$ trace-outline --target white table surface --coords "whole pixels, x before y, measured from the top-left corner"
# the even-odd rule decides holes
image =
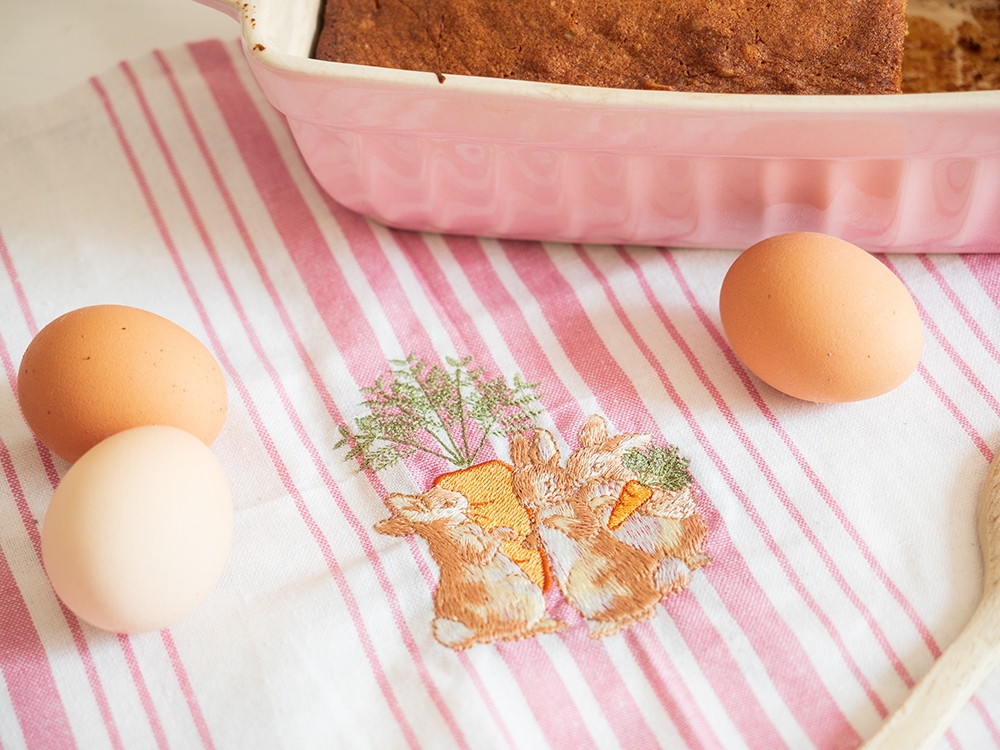
[[[0,110],[48,99],[125,59],[137,57],[157,48],[168,48],[185,42],[213,37],[236,37],[239,33],[238,24],[226,15],[191,0],[24,0],[0,0],[0,25],[3,41],[0,45]]]

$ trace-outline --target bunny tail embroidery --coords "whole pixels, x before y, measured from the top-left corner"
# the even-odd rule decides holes
[[[370,415],[356,420],[356,432],[342,425],[340,446],[349,445],[348,458],[359,458],[362,467],[377,471],[421,450],[446,459],[459,469],[438,476],[427,490],[417,495],[393,493],[384,500],[390,516],[374,524],[377,532],[398,537],[416,535],[424,540],[439,571],[431,633],[441,644],[460,651],[478,643],[520,639],[555,632],[568,626],[547,614],[545,593],[554,585],[589,625],[590,638],[604,638],[655,616],[660,601],[688,587],[693,572],[711,561],[703,551],[708,530],[697,508],[687,464],[674,447],[657,448],[650,435],[635,433],[610,435],[606,419],[591,415],[579,432],[579,446],[563,462],[552,434],[533,425],[538,414],[536,386],[515,376],[512,387],[501,377],[487,380],[481,368],[470,368],[471,358],[445,360],[451,371],[409,356],[364,392]],[[504,436],[509,442],[510,464],[500,460],[475,461],[490,436]]]

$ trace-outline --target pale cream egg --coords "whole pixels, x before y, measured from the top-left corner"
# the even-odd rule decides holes
[[[56,593],[77,616],[100,629],[122,633],[150,632],[171,626],[191,612],[209,595],[222,574],[231,544],[233,513],[229,486],[221,465],[204,442],[179,428],[158,425],[133,428],[107,438],[88,451],[70,468],[53,494],[41,531],[44,566]]]

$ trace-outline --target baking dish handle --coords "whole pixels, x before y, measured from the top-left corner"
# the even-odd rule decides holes
[[[241,21],[241,4],[240,0],[195,0],[196,2],[223,12],[238,21]]]

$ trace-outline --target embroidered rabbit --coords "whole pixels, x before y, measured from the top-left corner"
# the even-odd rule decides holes
[[[565,472],[559,464],[560,455],[551,434],[544,430],[535,430],[530,440],[518,435],[511,442],[514,492],[532,515],[533,529],[526,542],[541,547],[547,555],[555,581],[566,600],[580,612],[591,627],[590,636],[596,639],[612,635],[631,625],[651,618],[661,598],[653,576],[657,561],[652,555],[616,539],[601,522],[583,495],[567,479]]]
[[[434,598],[435,616],[432,633],[440,643],[456,650],[496,640],[515,640],[557,631],[566,627],[565,623],[548,617],[543,592],[525,573],[499,550],[501,543],[515,538],[517,534],[511,528],[499,527],[487,532],[468,518],[469,501],[461,493],[435,486],[420,495],[391,494],[385,501],[392,516],[377,523],[374,528],[380,533],[401,537],[416,533],[428,542],[430,554],[440,568],[440,579]]]
[[[575,489],[583,495],[606,529],[612,525],[611,532],[617,539],[652,555],[658,561],[655,580],[664,597],[682,590],[689,584],[691,572],[711,561],[703,552],[707,528],[698,512],[690,485],[672,492],[657,487],[643,488],[649,495],[619,526],[610,523],[612,510],[628,483],[637,483],[638,475],[623,464],[622,457],[630,449],[643,449],[653,441],[650,435],[627,433],[609,437],[607,423],[603,417],[592,414],[579,433],[580,448],[573,452],[567,460],[566,474]]]

